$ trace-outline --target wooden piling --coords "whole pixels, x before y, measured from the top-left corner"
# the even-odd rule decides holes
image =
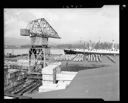
[[[98,58],[101,63],[101,57],[102,56],[98,55]]]
[[[98,62],[98,57],[99,56],[95,55],[95,61]]]
[[[92,55],[90,55],[90,62],[92,62]]]
[[[53,84],[56,84],[56,69],[57,68],[53,69]]]
[[[95,55],[93,53],[93,62],[95,62]]]

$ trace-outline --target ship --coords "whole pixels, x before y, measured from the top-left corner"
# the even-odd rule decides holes
[[[94,54],[107,55],[119,55],[119,50],[118,49],[114,50],[108,49],[110,50],[102,49],[91,49],[93,50],[85,49],[64,49],[64,53],[67,54]]]
[[[112,40],[112,45],[111,49],[95,49],[92,47],[92,43],[90,39],[89,46],[87,49],[83,49],[77,48],[78,49],[73,49],[67,48],[69,49],[64,49],[64,53],[67,54],[94,54],[107,55],[119,55],[119,49],[116,49],[114,45],[114,40]],[[84,42],[84,46],[85,48],[85,44]],[[99,42],[100,42],[100,41],[99,40]]]

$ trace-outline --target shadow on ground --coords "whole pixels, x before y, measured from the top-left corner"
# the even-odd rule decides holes
[[[81,70],[95,69],[103,67],[108,67],[110,65],[101,64],[99,65],[93,64],[85,66],[76,64],[78,65],[73,64],[75,65],[70,64],[72,65],[68,64],[67,66],[62,66],[61,69],[63,71],[70,71],[77,72]]]

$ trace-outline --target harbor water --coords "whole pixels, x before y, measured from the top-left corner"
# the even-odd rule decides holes
[[[4,49],[4,53],[6,56],[9,52],[10,53],[14,55],[28,54],[29,50],[30,49]],[[50,53],[53,54],[64,54],[64,50],[62,49],[56,49],[52,48],[54,49],[50,49]]]

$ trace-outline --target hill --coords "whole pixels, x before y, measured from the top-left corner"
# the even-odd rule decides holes
[[[30,40],[26,39],[17,38],[11,37],[5,37],[4,40],[4,45],[13,45],[18,46],[23,45],[30,44]]]

